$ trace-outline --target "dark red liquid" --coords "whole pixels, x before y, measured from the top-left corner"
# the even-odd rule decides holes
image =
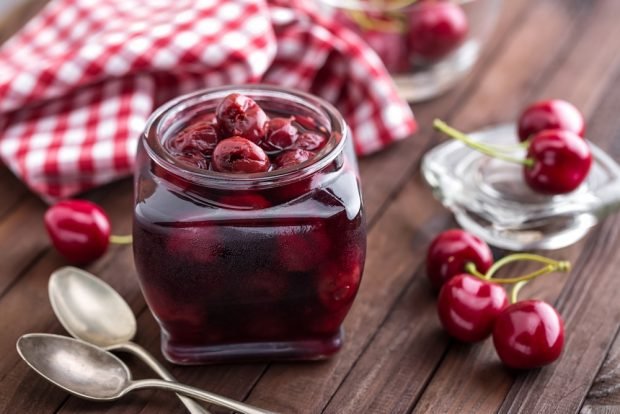
[[[183,183],[152,164],[141,149],[138,164],[134,233],[134,253],[142,289],[151,310],[162,327],[162,350],[169,361],[186,364],[261,359],[318,359],[334,354],[341,346],[341,324],[350,308],[359,286],[365,255],[365,232],[357,176],[341,155],[332,165],[306,179],[288,186],[253,192],[217,192]]]

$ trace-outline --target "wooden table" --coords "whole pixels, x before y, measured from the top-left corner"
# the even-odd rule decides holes
[[[620,412],[620,298],[620,215],[611,216],[575,246],[549,253],[551,257],[571,259],[575,268],[570,274],[543,278],[529,285],[521,296],[542,298],[556,305],[566,321],[566,349],[560,361],[543,369],[519,373],[502,368],[489,341],[471,346],[451,341],[440,329],[435,310],[435,299],[425,277],[424,258],[427,245],[437,232],[454,225],[451,215],[436,202],[420,177],[420,157],[441,139],[430,128],[432,118],[441,117],[466,131],[515,118],[520,108],[539,97],[562,97],[582,108],[588,120],[588,136],[620,161],[620,0],[507,0],[498,26],[483,57],[468,80],[438,100],[413,106],[422,129],[415,137],[360,162],[369,229],[366,270],[359,295],[345,324],[346,344],[340,353],[329,361],[317,363],[281,363],[195,367],[169,367],[181,381],[270,409],[290,413],[521,412],[594,413]],[[72,413],[76,412],[147,413],[184,412],[177,400],[165,392],[140,392],[115,403],[92,403],[72,397],[38,377],[18,356],[14,347],[17,337],[28,332],[65,333],[54,317],[46,295],[49,273],[66,263],[51,249],[41,223],[46,206],[3,167],[0,171],[0,409],[7,413]],[[113,247],[102,259],[87,268],[114,286],[131,305],[138,318],[139,332],[136,340],[160,359],[159,331],[139,292],[130,247]],[[130,181],[126,180],[87,194],[108,209],[116,234],[130,231],[132,200]],[[6,22],[4,37],[19,26],[43,1],[38,0]],[[127,358],[137,378],[150,373],[133,359]],[[513,274],[522,273],[527,269],[515,266]]]

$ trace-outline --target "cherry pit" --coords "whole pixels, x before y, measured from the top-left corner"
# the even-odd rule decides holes
[[[491,335],[497,353],[501,361],[510,368],[527,369],[539,367],[552,363],[560,357],[564,341],[564,326],[559,313],[549,304],[540,300],[517,301],[518,292],[527,282],[548,273],[570,271],[570,264],[565,261],[558,261],[528,253],[518,253],[507,256],[494,263],[489,248],[484,241],[462,230],[452,229],[439,234],[430,245],[427,256],[427,273],[432,285],[440,288],[437,303],[438,316],[445,331],[451,336],[463,342],[480,342]],[[494,275],[506,265],[518,261],[534,261],[544,265],[540,270],[514,278],[498,278]],[[504,288],[506,284],[513,285],[510,297]]]
[[[537,102],[525,109],[518,122],[518,138],[521,142],[519,146],[526,149],[526,158],[519,158],[512,155],[517,148],[501,148],[479,142],[437,119],[433,122],[435,129],[486,155],[509,162],[521,164],[523,168],[523,177],[527,186],[536,192],[549,195],[567,194],[576,190],[587,178],[593,163],[593,159],[589,144],[583,137],[585,126],[583,118],[577,109],[568,102],[557,100]]]

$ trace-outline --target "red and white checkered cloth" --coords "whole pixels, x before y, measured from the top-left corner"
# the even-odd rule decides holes
[[[309,8],[310,0],[54,0],[0,49],[0,157],[34,191],[50,201],[72,195],[131,173],[137,140],[150,113],[171,97],[209,86],[261,82],[302,89],[324,97],[338,106],[352,128],[356,149],[359,154],[368,154],[414,132],[416,125],[409,107],[399,97],[379,58],[354,34],[319,15]]]

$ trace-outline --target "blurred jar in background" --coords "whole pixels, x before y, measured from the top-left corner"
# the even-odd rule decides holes
[[[403,98],[411,102],[417,102],[432,98],[451,88],[469,72],[479,57],[482,47],[489,35],[498,17],[502,0],[317,0],[325,14],[329,14],[344,26],[354,31],[374,49],[394,79]]]

